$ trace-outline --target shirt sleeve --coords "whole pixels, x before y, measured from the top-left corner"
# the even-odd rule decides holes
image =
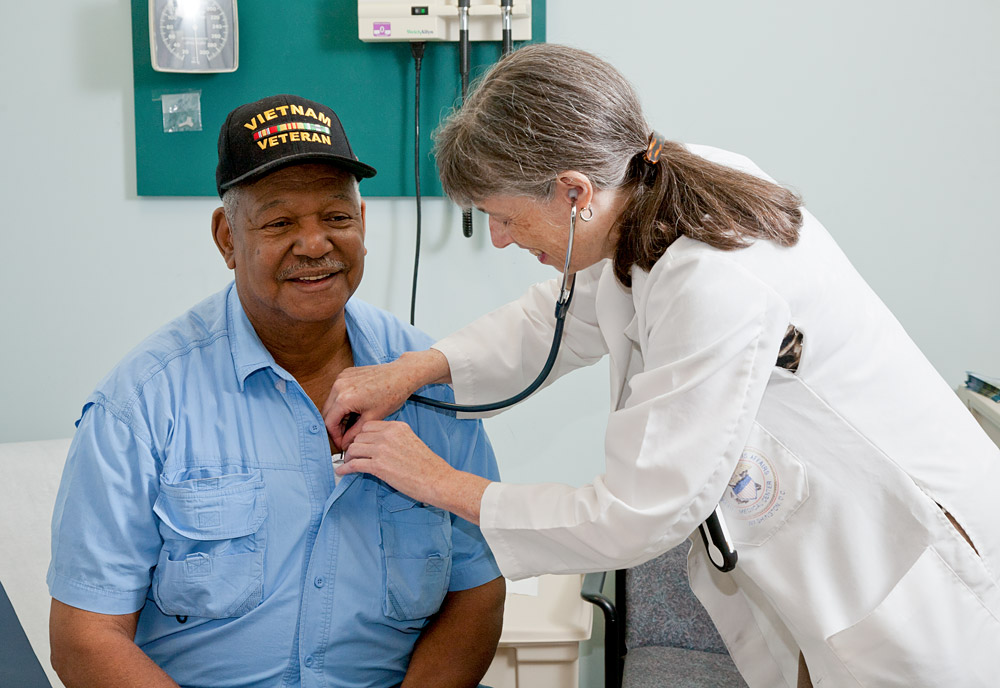
[[[52,523],[52,555],[47,580],[51,596],[65,604],[89,611],[106,614],[128,614],[141,609],[145,603],[151,577],[162,543],[152,508],[158,486],[157,463],[147,443],[99,399],[86,405],[70,449],[56,500]]]
[[[468,589],[482,585],[500,576],[500,569],[479,527],[459,517],[452,514],[452,572],[449,590],[456,591]],[[456,420],[455,426],[449,434],[450,451],[447,459],[455,468],[481,476],[493,481],[499,481],[499,472],[493,450],[480,420]]]
[[[550,351],[556,321],[555,308],[561,285],[561,278],[533,285],[521,298],[483,316],[472,323],[433,345],[448,359],[456,402],[462,404],[487,403],[510,397],[526,388],[539,374]],[[560,349],[553,368],[542,388],[570,371],[597,363],[608,351],[597,323],[596,312],[596,293],[606,260],[577,274],[573,298],[566,319]],[[475,416],[491,416],[498,412],[492,412]]]
[[[524,485],[494,484],[488,487],[482,501],[481,525],[506,577],[515,579],[543,573],[583,572],[634,566],[685,540],[714,510],[738,461],[761,400],[789,319],[788,305],[775,292],[726,256],[714,254],[673,265],[667,255],[653,269],[644,302],[637,305],[640,326],[636,336],[643,358],[641,369],[629,378],[627,401],[609,416],[605,439],[606,473],[580,489],[558,484]]]

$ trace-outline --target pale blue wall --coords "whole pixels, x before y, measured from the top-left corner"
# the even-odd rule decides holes
[[[548,0],[548,39],[594,50],[617,65],[636,83],[653,126],[672,138],[724,147],[749,155],[774,177],[798,190],[949,383],[958,384],[966,367],[1000,374],[1000,322],[996,283],[1000,243],[995,204],[1000,186],[1000,46],[1000,6],[987,0],[806,3],[787,0],[748,2],[599,2],[595,0]],[[0,233],[0,348],[5,366],[0,442],[70,436],[81,402],[104,373],[142,337],[230,279],[211,242],[208,223],[214,200],[135,198],[129,6],[127,2],[54,0],[48,3],[19,3],[15,20],[0,24],[4,225]],[[602,419],[607,410],[604,366],[576,376],[489,425],[505,478],[515,481],[542,480],[583,484],[602,470]],[[529,256],[491,249],[482,231],[471,241],[460,236],[458,213],[439,199],[425,205],[425,235],[417,322],[435,335],[443,335],[485,310],[516,296],[525,285],[549,274]],[[411,199],[378,199],[368,202],[369,264],[360,296],[407,317],[414,215]],[[581,685],[598,686],[599,660],[586,645]]]

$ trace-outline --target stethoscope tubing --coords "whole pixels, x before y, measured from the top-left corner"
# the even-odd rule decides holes
[[[569,269],[574,240],[577,211],[575,201],[571,208],[570,228],[560,293],[555,310],[555,328],[548,356],[540,373],[525,389],[510,398],[495,402],[475,405],[465,405],[442,401],[415,394],[410,396],[408,400],[442,409],[449,410],[459,413],[483,413],[503,409],[514,405],[525,399],[541,387],[551,371],[558,353],[565,322],[575,287],[575,277],[570,276]]]

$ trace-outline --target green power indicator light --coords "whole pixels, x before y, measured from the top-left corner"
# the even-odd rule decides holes
[[[411,8],[411,15],[418,16],[425,16],[429,14],[428,7],[426,6],[415,6]]]

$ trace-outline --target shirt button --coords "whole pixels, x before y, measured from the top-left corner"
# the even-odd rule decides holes
[[[312,424],[309,429],[312,434],[316,434],[319,432],[320,426],[317,424]]]
[[[312,656],[307,656],[304,661],[304,663],[306,667],[310,667],[312,666],[314,661]]]
[[[315,578],[314,583],[317,588],[320,588],[324,586],[325,582],[324,578],[321,576]]]

